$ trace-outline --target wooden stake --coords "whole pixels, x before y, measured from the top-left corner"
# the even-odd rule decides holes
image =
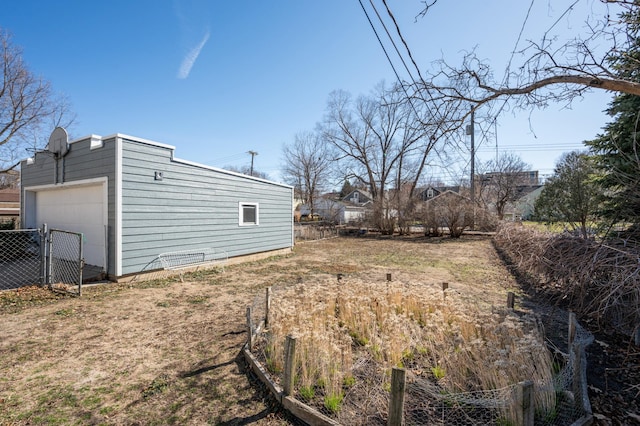
[[[585,406],[584,407],[583,391],[582,368],[583,370],[582,356],[582,352],[580,346],[578,342],[574,342],[572,348],[574,364],[572,369],[573,375],[572,379],[573,383],[572,391],[573,391],[576,407],[580,412],[584,412]]]
[[[404,423],[403,419],[406,379],[406,372],[403,368],[394,367],[392,368],[391,387],[391,393],[389,403],[389,407],[388,426],[402,426]]]
[[[250,306],[248,306],[246,310],[247,327],[248,337],[247,339],[249,351],[252,351],[254,342],[253,335],[253,326],[251,317],[251,313],[252,311]]]
[[[516,424],[524,426],[534,426],[534,389],[532,381],[524,381],[519,383],[516,392]]]
[[[285,357],[284,376],[283,387],[284,395],[287,396],[291,395],[294,389],[295,367],[296,338],[291,335],[287,335],[285,343]]]
[[[266,290],[265,311],[265,327],[266,329],[269,325],[269,320],[271,301],[271,287],[267,287]]]
[[[571,312],[569,313],[568,332],[568,353],[571,353],[573,343],[575,339],[576,331],[576,321],[577,321],[575,313]]]
[[[513,292],[508,292],[507,299],[507,308],[513,310],[514,308],[514,306],[515,296]]]

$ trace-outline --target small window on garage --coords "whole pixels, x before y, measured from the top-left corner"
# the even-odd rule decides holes
[[[258,203],[239,203],[239,225],[244,226],[259,225],[259,207]]]

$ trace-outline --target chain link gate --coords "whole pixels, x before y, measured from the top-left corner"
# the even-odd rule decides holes
[[[73,292],[68,286],[77,286],[77,295],[80,296],[82,291],[83,269],[84,264],[83,255],[83,234],[74,232],[52,229],[49,231],[48,269],[47,274],[49,287],[67,290]]]
[[[8,290],[30,285],[42,285],[44,282],[45,271],[44,270],[44,233],[38,229],[26,229],[22,230],[4,230],[0,231],[0,290]]]

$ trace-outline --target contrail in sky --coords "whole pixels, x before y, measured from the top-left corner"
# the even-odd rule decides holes
[[[203,38],[197,46],[190,50],[184,58],[182,62],[178,71],[177,78],[182,79],[186,79],[190,72],[202,49],[208,40],[211,32],[207,31]]]

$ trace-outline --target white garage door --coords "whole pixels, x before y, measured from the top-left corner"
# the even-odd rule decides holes
[[[106,213],[104,190],[104,185],[91,185],[38,191],[35,198],[36,223],[40,225],[46,223],[50,229],[56,229],[84,233],[83,245],[85,264],[105,267],[106,251],[105,237]]]

